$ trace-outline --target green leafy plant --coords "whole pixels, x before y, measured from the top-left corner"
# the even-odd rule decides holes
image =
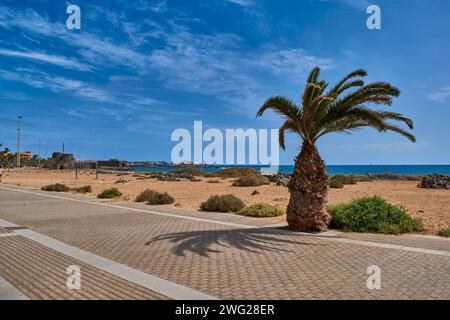
[[[201,170],[202,169],[194,168],[179,168],[181,169],[177,169],[173,171],[172,172],[172,173],[177,174],[190,174],[194,176],[205,176],[206,172]]]
[[[109,188],[111,189],[106,189],[101,192],[97,197],[101,199],[106,199],[115,198],[120,196],[123,194],[116,188]]]
[[[263,176],[259,174],[249,174],[244,176],[243,176],[234,181],[232,185],[234,186],[241,187],[249,187],[256,186],[267,185],[270,183],[267,177]]]
[[[341,181],[343,185],[352,185],[357,184],[357,180],[355,176],[353,175],[332,175],[330,179],[330,181],[333,180],[339,180]]]
[[[167,193],[161,193],[150,189],[146,189],[137,196],[135,200],[137,202],[146,202],[151,205],[158,205],[171,204],[174,202],[174,198]]]
[[[441,229],[440,231],[439,229],[438,235],[442,237],[450,238],[450,229]]]
[[[231,194],[225,195],[216,195],[209,197],[207,201],[202,203],[200,207],[201,211],[222,212],[237,212],[244,208],[244,204],[242,200]]]
[[[334,176],[333,175],[330,179],[329,186],[331,188],[337,189],[341,189],[344,188],[344,185],[341,179],[337,178]]]
[[[78,188],[76,188],[76,192],[81,193],[91,193],[92,191],[92,187],[89,185],[85,185],[85,186]]]
[[[47,191],[60,192],[68,192],[70,189],[66,185],[57,183],[58,184],[53,184],[42,187],[41,190]]]
[[[244,208],[239,211],[238,214],[241,215],[253,217],[274,217],[283,215],[286,212],[277,206],[272,205],[263,203],[259,203],[257,204],[251,205]]]
[[[422,225],[420,220],[410,217],[404,208],[390,204],[385,200],[380,197],[376,196],[357,199],[348,204],[342,204],[330,206],[328,210],[332,217],[331,224],[331,228],[342,230],[346,232],[368,232],[392,234],[420,231],[422,230]]]
[[[256,170],[252,168],[226,168],[224,169],[216,172],[212,174],[211,175],[211,176],[221,178],[238,178],[243,176],[250,175],[258,174],[260,173]]]
[[[317,146],[318,140],[324,136],[334,133],[349,133],[365,127],[370,127],[380,132],[395,132],[415,143],[415,137],[407,130],[397,124],[402,123],[412,130],[414,121],[398,113],[372,108],[377,105],[391,105],[394,97],[398,97],[400,93],[399,89],[386,82],[375,82],[366,84],[363,78],[367,76],[366,70],[358,69],[346,75],[334,85],[330,85],[327,81],[320,79],[320,67],[314,67],[307,77],[302,96],[297,103],[288,98],[280,96],[270,96],[257,112],[257,117],[262,116],[269,108],[284,119],[279,131],[279,143],[281,148],[285,150],[285,136],[288,132],[298,135],[302,140],[300,152],[295,159],[295,166],[289,186],[290,198],[290,204],[287,209],[287,222],[292,229],[309,232],[322,231],[327,228],[330,218],[325,209],[326,198],[329,181],[324,163],[319,153]]]

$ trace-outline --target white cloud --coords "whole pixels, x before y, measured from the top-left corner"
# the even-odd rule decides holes
[[[88,64],[81,63],[73,59],[70,59],[62,56],[52,55],[47,54],[38,52],[27,52],[17,51],[5,49],[0,49],[0,55],[8,56],[27,59],[57,65],[65,68],[78,70],[83,71],[88,71],[92,69]]]
[[[338,3],[353,7],[359,9],[364,10],[371,4],[369,1],[365,0],[320,0],[318,1],[327,2],[331,2]]]
[[[450,86],[448,86],[440,89],[436,92],[429,94],[428,97],[431,100],[438,102],[445,102],[450,96]]]
[[[163,25],[148,19],[138,26],[124,19],[118,27],[129,39],[138,39],[134,44],[132,41],[119,44],[97,34],[68,32],[63,24],[52,23],[31,10],[13,12],[9,9],[0,7],[0,26],[7,28],[18,28],[33,35],[62,41],[90,64],[95,64],[96,68],[104,67],[120,68],[121,72],[129,71],[137,75],[141,81],[160,81],[169,89],[190,92],[212,96],[223,102],[227,109],[253,116],[255,110],[263,100],[285,86],[300,83],[311,67],[319,65],[326,69],[334,65],[331,59],[314,56],[303,49],[294,47],[281,49],[276,46],[268,46],[261,48],[247,48],[244,39],[232,33],[219,33],[201,34],[192,32],[189,28],[172,20],[166,20]],[[59,84],[51,79],[46,84],[44,79],[26,77],[22,81],[34,87],[45,87],[51,90],[68,90],[82,98],[115,103],[116,96],[97,86],[93,86],[63,78]],[[133,44],[139,45],[147,40],[156,41],[160,44],[159,48],[146,52],[133,48]],[[127,103],[133,106],[142,105],[142,98]],[[243,4],[251,1],[235,0]],[[149,30],[142,30],[146,25]],[[71,88],[78,85],[81,87]]]
[[[81,99],[117,105],[129,108],[150,107],[148,106],[162,105],[163,103],[157,100],[137,95],[116,93],[105,90],[100,87],[95,86],[83,81],[75,80],[59,76],[55,76],[35,69],[23,68],[19,68],[14,71],[0,70],[0,77],[6,80],[20,82],[24,83],[29,86],[40,89],[47,89],[56,93],[67,93]]]
[[[253,0],[226,0],[229,2],[243,6],[247,6],[255,4]]]

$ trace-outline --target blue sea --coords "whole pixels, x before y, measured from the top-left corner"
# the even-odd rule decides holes
[[[369,174],[389,173],[409,175],[421,175],[437,173],[440,174],[450,174],[450,165],[328,165],[326,168],[329,174]],[[215,172],[224,168],[239,167],[254,168],[258,170],[263,166],[252,165],[254,166],[247,165],[235,166],[215,166],[199,167],[198,168],[206,172]],[[178,169],[178,167],[159,167],[147,168],[139,167],[134,169],[135,171],[140,172],[150,171],[167,172]],[[279,172],[284,173],[293,173],[293,165],[281,165],[279,168]]]

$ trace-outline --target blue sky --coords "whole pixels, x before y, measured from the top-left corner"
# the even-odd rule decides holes
[[[16,115],[24,115],[23,134],[23,148],[38,153],[38,139],[42,139],[42,155],[60,149],[64,141],[67,150],[82,159],[170,160],[170,152],[174,144],[169,137],[175,128],[192,128],[194,120],[202,120],[205,128],[276,128],[281,120],[269,112],[261,119],[255,119],[256,111],[263,101],[271,95],[285,95],[298,101],[308,70],[317,64],[323,68],[322,77],[333,82],[353,69],[364,68],[369,72],[368,81],[386,80],[401,88],[402,94],[390,108],[415,120],[416,145],[395,134],[381,134],[368,128],[351,135],[332,135],[321,140],[319,145],[322,156],[328,164],[448,164],[450,157],[450,61],[449,21],[450,3],[446,0],[397,0],[368,2],[364,0],[209,0],[189,1],[179,0],[129,1],[123,0],[101,1],[16,1],[0,0],[0,141],[15,151],[16,139]],[[366,9],[369,4],[378,4],[382,11],[382,30],[366,29]],[[68,30],[65,25],[67,4],[75,4],[81,7],[81,30]],[[286,152],[281,153],[281,163],[290,164],[298,151],[299,139],[288,135]]]

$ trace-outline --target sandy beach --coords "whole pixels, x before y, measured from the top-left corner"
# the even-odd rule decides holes
[[[131,173],[125,175],[109,174],[99,174],[98,181],[93,171],[78,172],[78,180],[76,180],[74,171],[21,170],[11,170],[4,174],[1,184],[19,186],[24,188],[39,189],[47,184],[62,183],[71,188],[92,185],[93,192],[89,195],[95,196],[106,188],[117,187],[123,194],[120,198],[100,201],[133,201],[140,192],[148,188],[161,192],[167,192],[175,198],[174,207],[197,210],[202,202],[212,195],[232,193],[242,199],[247,205],[260,202],[275,204],[284,207],[288,204],[289,194],[287,188],[273,185],[254,187],[236,187],[232,186],[233,179],[224,179],[217,183],[207,183],[215,179],[200,177],[201,181],[196,182],[185,180],[174,182],[165,182],[147,178],[143,179]],[[378,195],[390,201],[391,203],[404,206],[411,216],[422,219],[426,234],[436,234],[438,230],[450,227],[450,190],[442,190],[421,189],[417,187],[417,181],[374,181],[372,182],[361,182],[356,185],[346,185],[344,189],[330,189],[327,202],[331,204],[347,202],[355,198]],[[125,183],[115,183],[120,179],[128,181]],[[252,195],[253,190],[257,190],[260,194]]]

